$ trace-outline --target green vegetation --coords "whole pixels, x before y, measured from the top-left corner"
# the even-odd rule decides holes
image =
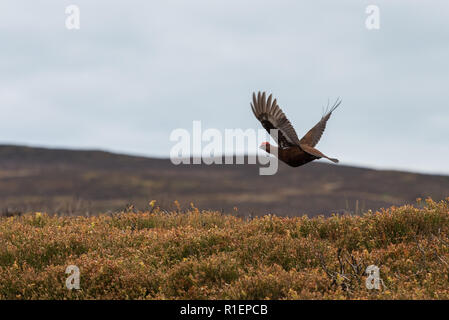
[[[361,216],[348,216],[283,218],[270,215],[250,220],[208,211],[201,212],[192,205],[190,210],[165,213],[152,201],[148,212],[124,212],[119,214],[90,217],[59,217],[37,212],[19,216],[0,218],[0,299],[449,299],[449,199],[438,202],[428,199],[413,206],[392,207],[378,212],[368,212]],[[366,266],[377,265],[384,284],[380,290],[365,288]],[[81,275],[81,289],[69,291],[65,286],[66,277],[65,270],[68,265],[78,265]]]

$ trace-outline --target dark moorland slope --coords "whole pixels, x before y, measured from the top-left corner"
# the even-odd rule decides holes
[[[148,201],[156,200],[159,206],[168,210],[175,209],[173,202],[177,199],[182,207],[188,207],[192,201],[196,207],[234,213],[238,215],[258,215],[270,213],[291,216],[307,214],[312,215],[350,212],[357,213],[370,209],[413,203],[417,197],[424,198],[430,196],[436,201],[449,196],[449,176],[428,175],[394,171],[382,171],[316,162],[299,168],[292,168],[282,165],[275,176],[259,176],[259,165],[174,165],[167,159],[155,159],[114,154],[100,151],[85,151],[33,148],[14,146],[0,146],[0,215],[18,214],[28,211],[44,211],[65,214],[94,214],[100,212],[114,212],[133,204],[136,210],[148,208]]]

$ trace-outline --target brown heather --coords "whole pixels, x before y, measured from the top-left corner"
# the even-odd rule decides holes
[[[283,218],[270,215],[249,220],[209,211],[200,211],[194,207],[185,212],[164,213],[152,200],[150,212],[124,212],[119,214],[90,217],[59,217],[37,212],[18,217],[5,217],[0,219],[0,299],[449,299],[449,197],[446,201],[436,202],[428,199],[413,206],[394,207],[378,212],[368,212],[361,216],[341,216],[310,218],[305,217]],[[365,286],[365,268],[372,264],[379,266],[384,285],[381,290],[368,290]],[[67,265],[79,266],[81,274],[81,289],[69,291],[65,286]]]

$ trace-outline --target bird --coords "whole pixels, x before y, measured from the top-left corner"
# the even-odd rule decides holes
[[[280,160],[292,167],[298,167],[320,158],[325,158],[335,163],[339,163],[338,159],[329,157],[324,154],[315,147],[322,136],[332,112],[343,102],[339,97],[329,109],[329,102],[319,122],[300,139],[299,139],[295,130],[290,122],[271,94],[266,99],[266,93],[259,91],[257,95],[253,92],[251,108],[255,116],[260,122],[265,130],[271,135],[278,145],[278,147],[272,145],[268,142],[264,142],[258,147],[268,153],[275,155]]]

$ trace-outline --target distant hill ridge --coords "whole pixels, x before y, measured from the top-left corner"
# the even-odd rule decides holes
[[[38,210],[68,214],[94,214],[100,212],[113,212],[124,208],[131,203],[137,208],[145,208],[150,200],[157,200],[162,207],[173,208],[173,201],[178,200],[182,206],[189,206],[191,201],[200,208],[220,210],[240,215],[257,215],[271,213],[281,215],[309,215],[337,213],[359,213],[364,210],[414,202],[416,198],[431,196],[435,201],[449,196],[449,176],[421,174],[396,171],[386,171],[320,163],[312,163],[300,168],[291,168],[280,164],[279,172],[273,176],[259,176],[258,165],[173,165],[169,159],[160,159],[132,156],[94,150],[74,150],[52,149],[7,145],[0,145],[0,213],[7,214]]]

